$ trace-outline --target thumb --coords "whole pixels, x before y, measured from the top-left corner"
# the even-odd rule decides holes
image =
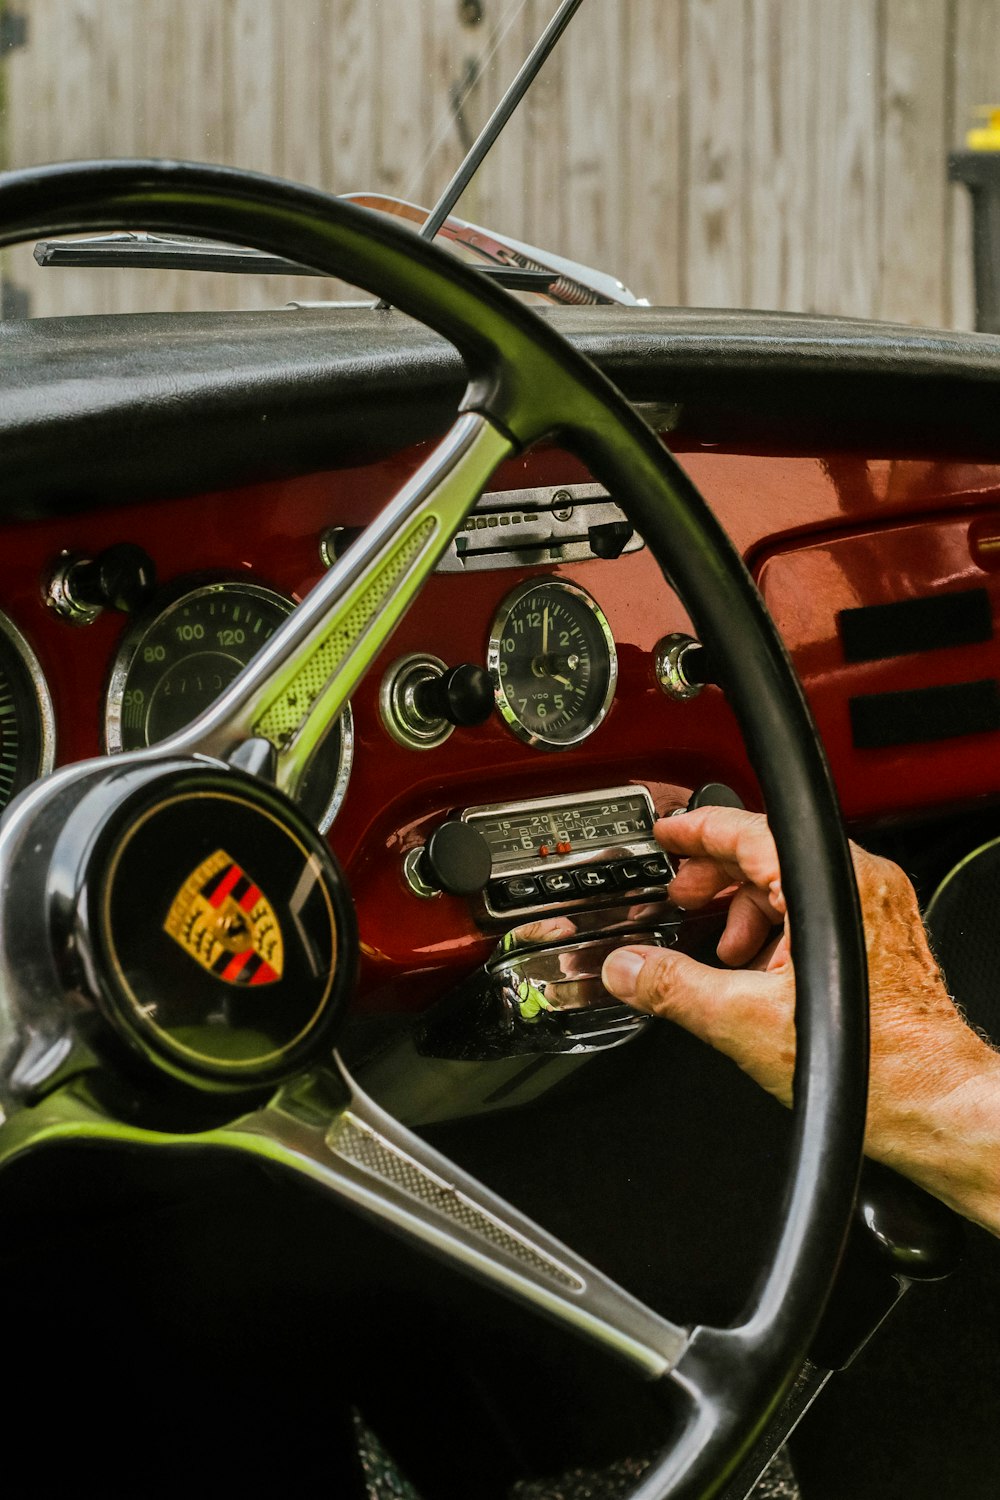
[[[768,972],[711,968],[674,949],[638,945],[613,951],[605,961],[601,977],[610,994],[640,1010],[672,1020],[727,1055],[764,1087],[787,1103],[790,1099],[795,1050],[794,1021],[794,983],[790,971]]]

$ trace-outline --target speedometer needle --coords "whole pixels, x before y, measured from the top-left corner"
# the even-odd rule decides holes
[[[551,675],[555,681],[563,685],[569,690],[574,686],[571,680],[557,673],[552,673]]]
[[[543,608],[542,629],[542,654],[547,656],[548,650],[548,642],[549,616],[548,605]]]

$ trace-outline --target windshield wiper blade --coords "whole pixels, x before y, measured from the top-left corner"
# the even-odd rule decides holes
[[[254,249],[190,237],[168,236],[139,231],[80,238],[39,241],[34,248],[34,258],[40,267],[58,267],[179,269],[241,274],[289,275],[318,277],[322,274],[301,264]],[[647,305],[614,277],[454,217],[447,218],[440,231],[440,236],[459,244],[489,263],[475,268],[509,290],[528,291],[557,303],[580,305],[608,304]],[[401,218],[418,226],[425,222],[429,211],[406,201],[375,193],[349,193],[340,196],[358,205]]]
[[[34,246],[34,258],[41,267],[73,267],[110,268],[124,266],[146,269],[179,269],[241,274],[273,274],[319,277],[323,274],[287,259],[249,248],[189,237],[171,237],[145,232],[126,232],[86,238],[41,241]],[[510,290],[528,291],[545,296],[560,277],[556,271],[543,268],[495,265],[476,268]]]
[[[553,280],[545,295],[555,302],[578,305],[614,304],[625,305],[648,305],[648,299],[638,297],[618,279],[609,274],[450,215],[437,229],[440,237],[453,241],[495,266],[520,271],[546,272]],[[429,218],[429,210],[405,200],[374,192],[357,192],[339,195],[358,205],[396,216],[422,228]]]
[[[83,238],[40,241],[34,247],[34,260],[42,267],[82,267],[105,268],[127,264],[137,268],[202,270],[213,272],[305,274],[316,274],[307,268],[257,250],[191,237],[176,237],[138,231]]]

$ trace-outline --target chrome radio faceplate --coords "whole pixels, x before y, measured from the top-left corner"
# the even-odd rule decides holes
[[[492,874],[482,896],[487,917],[497,920],[661,897],[675,870],[652,836],[656,813],[647,787],[631,785],[575,794],[466,808],[460,816],[484,837],[492,854]]]

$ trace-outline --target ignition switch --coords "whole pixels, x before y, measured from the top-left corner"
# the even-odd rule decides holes
[[[484,723],[493,711],[495,699],[493,679],[485,668],[469,661],[449,668],[439,658],[425,654],[415,654],[398,659],[385,674],[380,691],[380,710],[385,727],[394,739],[410,748],[427,749],[443,743],[457,726],[470,727]]]

